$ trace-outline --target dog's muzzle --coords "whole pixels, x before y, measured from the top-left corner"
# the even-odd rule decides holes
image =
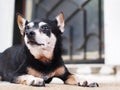
[[[30,32],[26,32],[26,35],[28,39],[27,43],[33,45],[44,46],[46,44],[42,43],[37,43],[35,39],[35,32],[33,31],[28,31]]]
[[[29,40],[30,39],[34,39],[35,35],[35,32],[33,31],[27,31],[26,34]]]

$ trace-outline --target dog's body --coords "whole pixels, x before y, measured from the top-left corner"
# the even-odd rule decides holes
[[[18,24],[21,33],[24,38],[25,44],[20,45],[9,48],[2,53],[0,55],[0,76],[2,76],[2,80],[5,81],[9,81],[14,83],[30,85],[37,86],[43,86],[51,81],[53,77],[57,77],[63,80],[65,84],[79,85],[78,84],[76,77],[70,73],[65,66],[61,56],[62,52],[62,39],[61,35],[64,30],[64,18],[63,13],[60,13],[56,18],[55,20],[51,20],[45,19],[41,21],[28,22],[28,21],[24,19],[21,15],[18,14],[17,17]]]
[[[21,46],[16,46],[8,49],[0,55],[0,75],[2,76],[2,80],[8,81],[16,83],[20,83],[19,82],[23,84],[24,83],[29,85],[33,82],[32,81],[28,83],[27,82],[25,83],[23,79],[23,82],[21,81],[18,82],[17,80],[19,76],[31,75],[33,75],[33,76],[42,78],[46,81],[45,82],[49,83],[52,79],[54,77],[58,77],[65,81],[66,79],[67,81],[67,77],[66,76],[70,75],[70,74],[65,67],[61,57],[59,57],[60,52],[58,52],[56,56],[50,61],[52,62],[44,62],[36,60],[31,54],[28,49],[25,45],[19,45]],[[40,81],[39,80],[38,85],[40,84],[41,85]],[[25,77],[27,78],[29,76]],[[31,79],[33,78],[28,78]]]

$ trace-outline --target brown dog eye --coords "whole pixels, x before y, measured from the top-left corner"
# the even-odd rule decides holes
[[[41,27],[43,31],[44,30],[50,30],[50,27],[46,25]]]
[[[25,26],[25,29],[30,29],[30,27],[29,26]]]
[[[45,26],[42,26],[40,30],[48,36],[50,36],[51,28],[47,25],[43,25]]]

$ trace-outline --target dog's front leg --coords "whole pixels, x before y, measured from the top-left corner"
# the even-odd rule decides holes
[[[42,78],[31,76],[33,75],[25,74],[27,75],[22,75],[15,78],[14,83],[27,85],[38,86],[45,86],[45,83],[43,79]]]
[[[78,83],[75,77],[75,76],[70,73],[69,73],[68,69],[64,66],[60,66],[62,67],[57,68],[55,72],[55,76],[56,76],[64,81],[65,84],[76,85],[78,85]]]
[[[100,86],[96,83],[90,83],[89,85],[87,81],[81,82],[83,83],[79,82],[79,81],[77,77],[69,72],[65,66],[58,68],[55,73],[55,75],[62,79],[63,80],[65,84],[74,85],[76,85],[84,87],[97,87]]]
[[[66,84],[74,85],[78,85],[78,83],[74,75],[68,75],[66,80],[63,82]]]
[[[89,83],[87,81],[83,81],[81,84],[78,80],[76,76],[75,78],[75,75],[73,75],[69,74],[67,77],[67,78],[64,82],[65,84],[76,85],[84,87],[99,87],[98,83],[94,82],[94,83],[87,84]]]
[[[73,75],[68,72],[69,73],[65,75],[67,76],[63,78],[66,78],[64,81],[65,84],[74,85],[82,86],[87,87],[87,83],[85,83],[86,81],[83,82],[82,85],[80,83],[75,76],[76,75]]]

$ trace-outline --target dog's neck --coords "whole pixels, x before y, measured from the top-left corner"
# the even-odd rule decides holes
[[[48,47],[44,49],[43,49],[39,47],[33,47],[29,49],[30,52],[34,57],[36,59],[43,62],[47,62],[51,60],[52,60],[53,54],[53,52],[54,48],[52,47]]]

